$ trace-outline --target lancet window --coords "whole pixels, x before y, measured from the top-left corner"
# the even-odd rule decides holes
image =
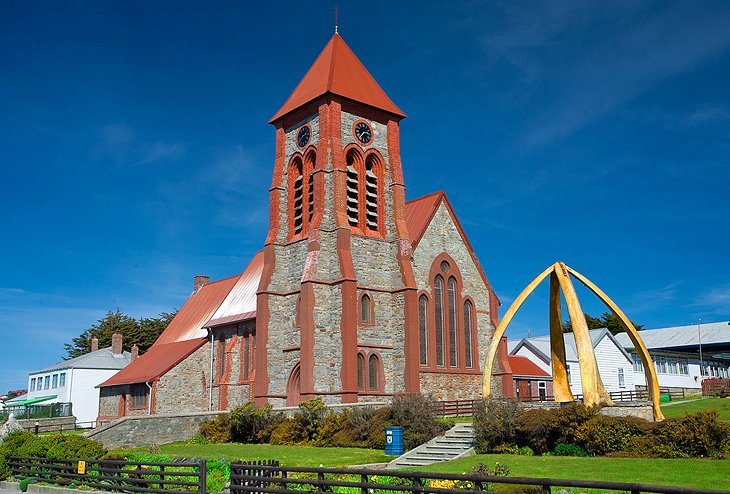
[[[364,160],[361,153],[353,148],[348,151],[346,157],[346,189],[347,216],[349,225],[361,232],[372,234],[380,231],[382,221],[381,214],[381,171],[382,167],[379,157],[373,153],[368,154]]]

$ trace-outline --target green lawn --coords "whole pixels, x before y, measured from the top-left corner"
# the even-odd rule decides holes
[[[389,461],[393,458],[388,456],[381,450],[375,450],[355,448],[325,448],[298,446],[279,446],[264,444],[245,444],[233,443],[200,445],[184,443],[174,443],[160,446],[160,452],[167,455],[186,458],[203,457],[211,459],[246,460],[258,460],[275,459],[280,461],[282,465],[291,466],[309,466],[340,467],[373,463],[381,463]],[[136,448],[113,451],[122,454],[129,452],[140,453],[146,453],[148,448]]]
[[[520,456],[514,455],[477,455],[421,468],[419,470],[431,472],[456,473],[469,472],[473,466],[483,463],[493,468],[496,462],[508,466],[512,477],[547,477],[565,479],[598,480],[620,482],[634,482],[663,485],[671,485],[711,489],[730,489],[730,460],[686,459],[601,458]]]
[[[724,421],[730,421],[730,398],[719,398],[711,397],[695,401],[683,402],[668,406],[666,405],[661,407],[665,417],[670,418],[682,417],[687,413],[694,413],[703,410],[716,410],[720,419]]]

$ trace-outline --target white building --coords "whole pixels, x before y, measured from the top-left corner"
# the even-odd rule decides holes
[[[122,340],[120,334],[114,334],[111,347],[97,349],[93,346],[99,344],[93,339],[91,352],[30,373],[28,383],[28,392],[23,403],[27,405],[41,405],[57,403],[71,403],[73,415],[82,426],[97,420],[99,403],[99,390],[96,386],[108,379],[132,362],[132,354],[122,351]]]
[[[660,388],[677,389],[700,393],[702,379],[713,378],[730,378],[730,324],[726,321],[703,324],[699,326],[695,325],[644,330],[639,333],[654,362]],[[622,332],[615,337],[632,356],[634,380],[637,387],[642,388],[646,386],[643,367],[628,336]],[[700,372],[700,343],[701,341],[703,370]]]
[[[635,391],[635,385],[633,367],[633,361],[630,355],[610,332],[604,328],[589,331],[592,344],[596,357],[600,376],[608,392]],[[546,372],[552,375],[551,362],[550,337],[548,335],[508,341],[508,350],[510,355],[525,356]],[[581,379],[575,342],[573,333],[564,333],[564,338],[568,375],[571,391],[574,395],[582,395]]]

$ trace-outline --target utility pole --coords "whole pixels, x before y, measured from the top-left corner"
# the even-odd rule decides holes
[[[701,322],[701,318],[698,318],[697,328],[698,332],[699,355],[700,365],[700,376],[701,378],[700,380],[701,382],[704,376],[703,361],[702,349],[701,332],[700,324]]]

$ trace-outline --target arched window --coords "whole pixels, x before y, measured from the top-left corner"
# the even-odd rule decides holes
[[[372,301],[369,295],[365,294],[361,297],[361,322],[367,324],[373,322],[372,317],[373,310]]]
[[[468,369],[473,367],[472,342],[473,333],[472,328],[473,307],[471,302],[467,300],[464,304],[464,338],[465,360],[465,365]]]
[[[219,338],[219,357],[218,355],[219,361],[219,378],[223,379],[222,378],[225,370],[225,335],[221,335]]]
[[[450,277],[448,283],[448,308],[449,330],[449,365],[455,368],[458,364],[458,341],[457,330],[456,297],[457,295],[456,282],[455,278]]]
[[[300,293],[297,297],[296,301],[295,310],[295,327],[300,327],[301,325],[301,295]]]
[[[359,227],[360,207],[360,195],[359,191],[360,187],[359,169],[362,161],[360,154],[352,148],[347,154],[346,160],[347,168],[346,184],[347,190],[347,214],[349,225],[355,227]]]
[[[378,225],[378,163],[375,154],[371,154],[366,158],[365,169],[365,199],[366,203],[365,214],[365,223],[368,229],[372,231],[378,231]]]
[[[443,279],[439,276],[437,276],[434,281],[434,304],[435,316],[436,344],[436,363],[439,367],[444,365],[444,330],[443,307]]]
[[[427,326],[428,310],[428,301],[426,295],[422,295],[419,299],[419,323],[420,345],[420,365],[428,365],[428,358],[427,354],[428,350],[428,330]]]
[[[358,389],[364,389],[364,384],[363,380],[365,372],[365,358],[362,353],[358,353],[357,358],[357,383]]]
[[[368,367],[369,375],[368,373],[369,389],[371,390],[375,390],[379,388],[379,359],[375,354],[371,354],[369,358]]]
[[[316,159],[316,153],[313,151],[309,151],[306,156],[304,171],[307,184],[307,224],[311,223],[314,211],[314,181],[312,175],[312,173],[315,167]]]
[[[290,167],[290,175],[289,179],[290,189],[290,199],[291,203],[290,212],[292,216],[292,230],[294,234],[302,233],[303,227],[303,199],[304,175],[303,164],[300,158],[296,157],[293,161]]]

